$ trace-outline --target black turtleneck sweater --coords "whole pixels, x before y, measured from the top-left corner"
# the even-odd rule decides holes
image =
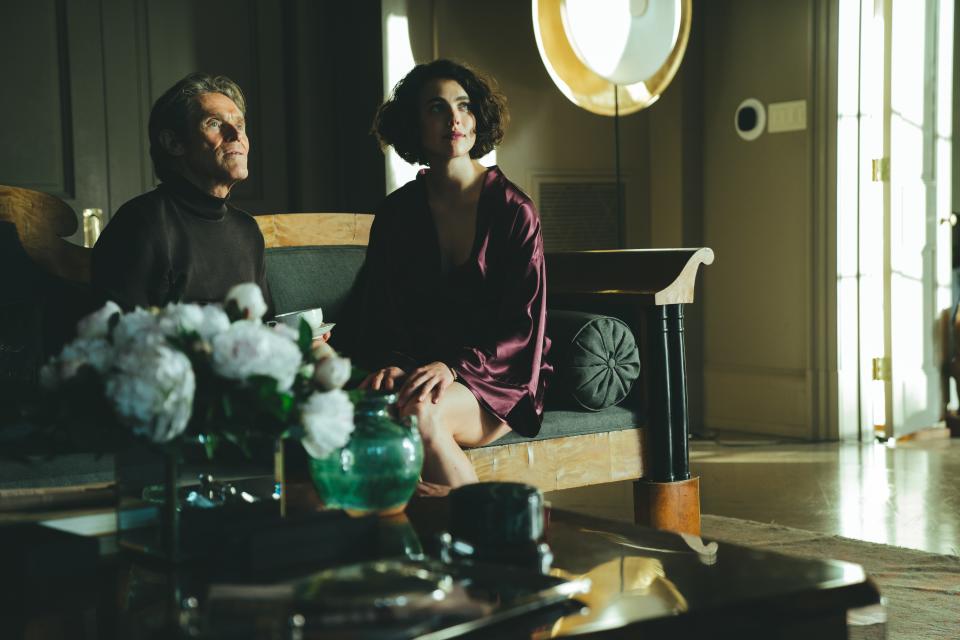
[[[273,306],[265,274],[264,241],[256,221],[248,214],[230,205],[227,201],[207,194],[179,176],[159,184],[156,189],[131,200],[119,209],[105,228],[93,250],[92,261],[93,286],[103,295],[128,310],[136,306],[162,306],[172,302],[210,303],[222,302],[231,286],[245,282],[256,282],[262,289],[272,317]]]

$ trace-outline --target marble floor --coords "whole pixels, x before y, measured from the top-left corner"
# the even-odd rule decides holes
[[[874,443],[778,443],[764,440],[722,439],[691,442],[691,470],[701,477],[701,513],[769,522],[852,538],[946,554],[960,555],[960,439],[939,439],[908,442],[893,447]],[[620,520],[632,519],[632,485],[628,481],[546,494],[553,506]]]

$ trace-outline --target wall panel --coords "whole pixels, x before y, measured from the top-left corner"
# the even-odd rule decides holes
[[[3,64],[5,83],[14,90],[0,104],[0,118],[8,125],[0,128],[0,146],[4,149],[46,149],[44,154],[3,154],[0,174],[7,183],[48,191],[63,195],[73,193],[72,168],[72,133],[69,104],[70,93],[69,58],[64,0],[46,0],[32,3],[18,3],[4,10],[4,19],[0,21],[0,59],[7,61]],[[23,64],[10,64],[20,59]]]
[[[0,131],[0,183],[42,190],[61,197],[76,210],[88,207],[110,208],[106,177],[106,123],[104,113],[104,85],[101,40],[100,3],[96,0],[46,0],[32,3],[8,3],[0,7],[0,73],[5,79],[7,98],[0,103],[0,112],[4,125]]]
[[[704,236],[706,244],[714,249],[718,258],[704,276],[706,423],[707,427],[816,438],[817,430],[813,386],[820,355],[814,351],[814,253],[822,239],[815,237],[814,162],[816,130],[827,124],[816,121],[818,95],[815,89],[815,0],[770,3],[763,0],[733,0],[722,3],[701,3],[705,23],[703,177]],[[806,100],[808,120],[805,130],[763,134],[753,142],[739,139],[734,128],[734,116],[741,101],[751,96],[765,104],[793,100]]]
[[[151,103],[178,80],[193,71],[227,75],[239,84],[247,101],[248,134],[251,142],[250,177],[235,188],[231,198],[237,205],[253,213],[289,211],[289,199],[286,189],[287,143],[284,92],[281,4],[262,0],[206,0],[202,2],[187,0],[147,0],[148,53]]]
[[[803,370],[773,369],[763,369],[758,367],[732,368],[712,367],[708,366],[705,371],[705,400],[709,413],[710,427],[714,429],[761,433],[796,438],[805,438],[809,437],[810,405],[810,392],[807,372]]]

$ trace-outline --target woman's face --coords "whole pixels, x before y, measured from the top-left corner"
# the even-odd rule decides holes
[[[472,111],[468,94],[457,81],[449,79],[435,79],[426,83],[420,91],[420,123],[421,147],[427,160],[431,162],[448,160],[459,157],[468,156],[476,141],[476,119]]]

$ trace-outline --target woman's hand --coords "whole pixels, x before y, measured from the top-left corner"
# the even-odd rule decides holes
[[[364,379],[358,387],[362,389],[393,391],[398,387],[401,380],[406,375],[404,371],[398,367],[388,367],[379,370],[371,374]]]
[[[422,401],[430,397],[434,404],[438,403],[443,393],[455,380],[453,372],[447,364],[438,361],[420,367],[411,372],[399,392],[398,403],[401,407],[411,401]]]
[[[426,482],[421,480],[417,485],[415,491],[416,495],[422,497],[443,497],[448,496],[453,487],[436,483]]]

